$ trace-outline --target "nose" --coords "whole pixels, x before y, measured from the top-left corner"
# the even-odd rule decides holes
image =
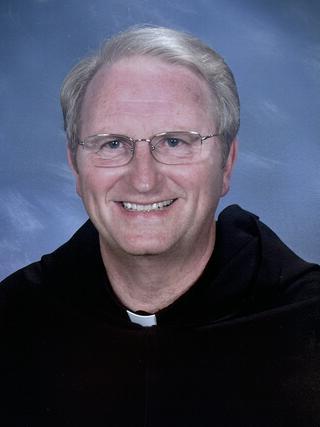
[[[162,180],[162,175],[159,169],[159,164],[153,157],[151,153],[151,148],[149,140],[137,140],[135,144],[135,149],[133,158],[129,164],[129,172],[127,175],[130,185],[137,191],[141,193],[146,193],[151,192],[158,187]]]

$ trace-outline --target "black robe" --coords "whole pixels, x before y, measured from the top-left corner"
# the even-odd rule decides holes
[[[235,206],[230,206],[219,216],[214,253],[198,281],[179,299],[156,314],[158,326],[144,327],[130,322],[126,311],[112,291],[101,258],[97,231],[89,221],[65,244],[51,254],[43,256],[41,260],[15,273],[0,284],[0,426],[32,426],[193,427],[237,427],[320,426],[320,383],[319,306],[320,266],[304,262],[285,246],[274,233],[255,216]]]

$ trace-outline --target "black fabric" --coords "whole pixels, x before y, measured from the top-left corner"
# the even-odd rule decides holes
[[[0,374],[0,426],[121,426],[142,427],[241,426],[245,427],[320,426],[320,392],[319,303],[320,267],[306,262],[293,254],[256,216],[231,205],[218,218],[215,251],[200,278],[191,289],[171,305],[157,313],[158,326],[144,328],[129,321],[126,311],[112,291],[101,259],[97,232],[89,220],[65,245],[39,261],[17,272],[2,282],[0,288]]]

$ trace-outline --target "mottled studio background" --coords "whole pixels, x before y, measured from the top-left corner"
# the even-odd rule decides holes
[[[58,100],[60,84],[68,70],[83,56],[99,45],[102,39],[133,24],[147,23],[171,26],[192,32],[217,49],[226,59],[236,75],[242,102],[242,119],[240,137],[241,152],[233,180],[232,190],[224,200],[221,207],[235,202],[258,214],[269,225],[300,255],[311,260],[320,262],[320,46],[320,2],[315,0],[115,0],[0,0],[0,272],[0,278],[54,249],[68,238],[87,217],[75,193],[73,180],[65,161],[65,143]]]

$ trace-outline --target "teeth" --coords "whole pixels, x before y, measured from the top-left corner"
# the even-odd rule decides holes
[[[150,211],[163,209],[163,208],[172,204],[174,200],[175,199],[169,199],[171,200],[167,200],[155,203],[149,204],[143,205],[145,204],[139,204],[127,202],[122,202],[123,207],[128,210],[133,211],[146,212],[150,212]]]

